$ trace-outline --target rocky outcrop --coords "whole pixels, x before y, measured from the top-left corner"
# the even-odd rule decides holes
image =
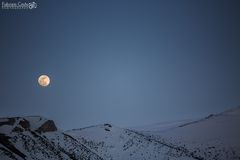
[[[40,126],[36,131],[40,133],[49,132],[57,131],[57,128],[54,122],[55,121],[49,120],[48,120]]]
[[[28,121],[25,119],[21,120],[20,120],[19,124],[22,128],[27,129],[29,129],[30,125],[29,121]]]

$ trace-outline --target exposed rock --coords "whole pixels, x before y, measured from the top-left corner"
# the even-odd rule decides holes
[[[104,126],[106,126],[110,128],[112,127],[112,125],[107,123],[105,123]]]
[[[16,127],[11,131],[19,133],[25,131],[23,129],[19,127]]]
[[[10,141],[8,140],[12,137],[6,136],[5,134],[1,134],[0,132],[0,144],[1,144],[7,148],[9,150],[22,158],[25,159],[26,155],[24,154],[14,146],[14,144]]]
[[[22,128],[27,129],[29,129],[30,125],[30,123],[25,119],[24,119],[20,121],[19,124]]]
[[[110,131],[110,129],[106,128],[105,127],[105,131]]]
[[[50,132],[57,131],[57,128],[54,122],[55,121],[49,120],[47,121],[40,126],[36,131],[40,133],[45,132]]]

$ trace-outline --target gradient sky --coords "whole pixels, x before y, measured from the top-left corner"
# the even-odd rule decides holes
[[[40,115],[54,120],[61,129],[78,128],[108,122],[122,127],[129,126],[138,126],[166,121],[201,117],[213,113],[219,112],[240,105],[240,0],[227,0],[223,1],[217,0],[167,0],[163,1],[143,0],[74,0],[70,1],[42,0],[37,2],[39,8],[32,10],[1,10],[0,21],[0,117],[15,116]],[[50,75],[51,83],[49,87],[43,88],[37,84],[37,77],[42,74]]]

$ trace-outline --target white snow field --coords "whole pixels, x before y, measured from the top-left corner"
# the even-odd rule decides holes
[[[111,124],[105,124],[92,126],[83,128],[64,131],[57,129],[53,121],[39,116],[25,117],[0,118],[0,160],[62,160],[120,160],[240,160],[240,107],[238,107],[219,114],[211,115],[199,120],[188,120],[160,123],[153,125],[140,127],[124,128],[117,127]]]

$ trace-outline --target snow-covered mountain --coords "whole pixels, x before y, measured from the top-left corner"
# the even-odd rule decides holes
[[[11,160],[13,159],[20,160],[24,159],[29,160],[69,160],[67,159],[75,160],[82,159],[99,160],[103,159],[97,154],[84,145],[83,145],[76,140],[70,136],[65,134],[57,129],[53,121],[40,117],[16,117],[12,118],[4,118],[0,119],[0,160]]]
[[[171,123],[160,123],[156,125],[152,125],[143,127],[137,127],[133,129],[121,128],[108,124],[97,125],[84,128],[65,131],[58,130],[53,121],[40,117],[26,117],[0,118],[0,160],[6,160],[15,159],[20,160],[24,159],[28,160],[59,159],[67,160],[90,159],[98,160],[102,159],[111,160],[174,160],[178,159],[187,160],[240,160],[240,107],[218,114],[209,116],[205,118],[193,121],[188,120]]]
[[[103,125],[99,125],[77,130],[67,131],[66,134],[70,135],[96,152],[104,159],[117,160],[146,160],[144,159],[153,160],[159,160],[164,159],[162,160],[175,159],[195,159],[195,156],[191,153],[180,148],[176,146],[167,144],[163,139],[153,139],[139,132],[132,130],[120,128],[113,126],[109,124],[105,124]]]
[[[240,107],[237,107],[226,111],[219,114],[212,114],[202,119],[197,120],[176,126],[170,129],[162,130],[162,128],[157,126],[151,128],[151,130],[146,131],[142,131],[143,134],[148,135],[152,138],[157,139],[163,139],[169,143],[176,144],[174,145],[182,146],[190,152],[194,152],[196,156],[203,158],[201,159],[206,159],[229,160],[240,159]]]

